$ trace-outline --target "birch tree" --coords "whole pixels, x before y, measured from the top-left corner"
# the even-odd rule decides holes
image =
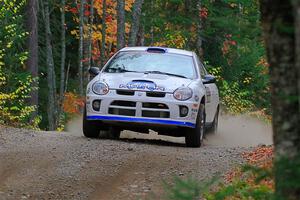
[[[79,93],[82,97],[83,93],[83,51],[84,33],[84,29],[83,31],[84,23],[84,10],[85,0],[80,0],[80,4],[79,19],[79,41],[78,58],[78,70],[79,88]]]
[[[93,32],[94,16],[94,0],[91,0],[90,3],[90,17],[89,32],[89,36],[88,53],[88,70],[91,67],[92,63],[92,38]],[[86,74],[88,74],[88,78],[87,78],[89,81],[89,73]]]

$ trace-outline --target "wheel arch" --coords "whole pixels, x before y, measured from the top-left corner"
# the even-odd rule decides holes
[[[204,106],[206,101],[205,100],[205,95],[203,95],[201,99],[200,104],[204,104]]]

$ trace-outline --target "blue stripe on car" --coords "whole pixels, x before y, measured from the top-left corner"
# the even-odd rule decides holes
[[[178,121],[166,120],[155,119],[143,118],[132,118],[128,117],[110,116],[100,116],[96,115],[98,116],[86,116],[87,120],[102,120],[115,121],[130,122],[149,123],[159,124],[166,125],[187,126],[185,127],[195,128],[195,124],[194,123]]]

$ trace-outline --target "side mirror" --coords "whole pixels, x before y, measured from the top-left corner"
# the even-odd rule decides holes
[[[203,84],[208,84],[215,83],[216,82],[216,78],[212,75],[205,75],[203,79],[202,80]]]
[[[96,76],[100,73],[100,69],[97,67],[93,67],[89,68],[88,72],[89,70],[89,72],[92,76]]]

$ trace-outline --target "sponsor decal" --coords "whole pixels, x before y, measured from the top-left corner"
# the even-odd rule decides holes
[[[198,110],[198,105],[197,108],[192,108],[191,110],[192,114],[191,112],[191,117],[192,119],[196,119],[197,118]],[[195,105],[195,104],[194,103],[194,105]],[[194,106],[193,105],[193,107],[194,107]]]
[[[119,88],[124,88],[132,90],[136,89],[137,90],[141,90],[158,91],[165,91],[165,88],[160,86],[158,86],[154,83],[150,82],[134,81],[133,81],[131,82],[130,82],[126,84],[121,84],[120,83]]]
[[[192,108],[191,111],[195,113],[199,112],[198,111],[198,109],[196,109]]]

